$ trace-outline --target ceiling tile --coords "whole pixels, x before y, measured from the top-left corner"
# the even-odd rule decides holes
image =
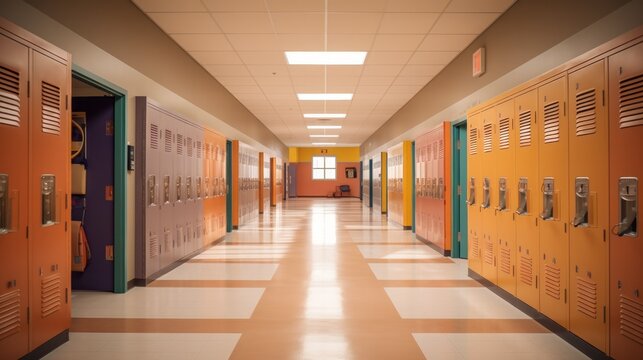
[[[213,13],[213,16],[222,31],[228,34],[272,34],[274,31],[269,14],[265,12],[261,13],[239,13]]]
[[[415,95],[418,91],[422,89],[424,87],[421,85],[393,85],[388,89],[386,97],[389,94],[408,94]]]
[[[132,2],[145,12],[200,12],[208,10],[203,5],[200,0],[184,0],[180,1],[170,0],[134,0]]]
[[[323,51],[324,47],[324,38],[323,34],[279,34],[278,37],[282,50],[287,51]]]
[[[439,14],[437,13],[385,13],[382,19],[378,33],[383,34],[424,34],[429,31],[438,18]]]
[[[216,77],[220,76],[224,77],[229,76],[250,76],[250,74],[244,65],[204,65],[204,67],[208,72]]]
[[[411,64],[441,65],[446,65],[458,55],[458,52],[415,52],[411,58],[408,63]]]
[[[516,0],[487,0],[483,1],[477,0],[452,0],[449,4],[445,11],[446,12],[503,12],[507,10]]]
[[[395,76],[362,76],[359,81],[359,85],[369,86],[386,86],[391,85],[396,78]]]
[[[448,4],[450,0],[395,0],[393,1],[389,1],[385,11],[389,12],[442,12]]]
[[[500,13],[443,13],[440,17],[431,31],[432,34],[480,34],[492,23],[496,20]]]
[[[346,13],[332,12],[328,14],[328,34],[373,34],[377,32],[382,17],[382,13]]]
[[[162,29],[168,34],[179,33],[188,33],[193,34],[200,33],[204,34],[211,33],[221,33],[221,31],[212,18],[208,13],[149,13],[148,16]]]
[[[231,34],[227,36],[235,50],[240,51],[273,51],[279,47],[278,40],[274,34]]]
[[[332,78],[341,77],[358,77],[361,75],[363,66],[352,66],[349,65],[345,66],[328,66],[326,72],[327,70],[327,75],[328,79]]]
[[[476,37],[476,35],[438,35],[428,34],[418,49],[421,51],[453,51],[460,52],[470,44]]]
[[[215,80],[219,81],[222,85],[226,86],[230,85],[231,86],[247,86],[256,85],[254,78],[250,76],[217,76]]]
[[[390,86],[363,86],[361,85],[356,88],[355,93],[356,94],[384,94],[388,88]]]
[[[403,69],[403,65],[365,65],[362,73],[362,77],[372,77],[385,76],[383,77],[396,76]]]
[[[328,34],[328,51],[370,51],[373,42],[374,35],[370,34]]]
[[[324,66],[310,65],[289,65],[288,68],[290,75],[294,78],[317,78],[323,80],[324,72]]]
[[[404,85],[421,85],[423,86],[427,84],[433,77],[434,76],[398,76],[392,84],[397,86]]]
[[[221,34],[174,34],[170,36],[186,51],[229,51],[233,50],[225,36]]]
[[[386,7],[388,0],[328,0],[328,12],[340,12],[344,11],[357,12],[382,12]],[[324,3],[320,1],[322,4]]]
[[[420,43],[424,37],[424,35],[397,35],[383,34],[379,34],[375,37],[375,41],[372,47],[372,51],[411,51],[415,50]]]
[[[329,76],[327,80],[329,86],[334,87],[356,87],[360,80],[360,77],[354,76]]]
[[[250,52],[241,51],[243,52],[238,52],[238,55],[244,63],[249,65],[268,64],[287,64],[284,52],[278,51]]]
[[[267,96],[286,96],[286,95],[295,97],[295,93],[293,88],[291,84],[287,85],[260,85],[261,88],[266,95]]]
[[[399,75],[402,76],[434,76],[440,72],[444,67],[444,65],[407,65],[402,70]]]
[[[289,77],[288,68],[286,65],[247,65],[247,68],[250,72],[252,76],[265,77],[275,76],[282,77]]]
[[[232,86],[228,85],[227,87],[226,85],[227,90],[234,94],[263,94],[262,90],[257,86],[256,85],[248,86]]]
[[[273,76],[269,77],[256,77],[254,78],[257,84],[262,87],[267,86],[291,86],[291,80],[287,77],[282,77]]]
[[[271,15],[276,33],[283,34],[319,34],[324,32],[324,15],[320,12],[309,13],[293,12],[273,12]]]
[[[228,64],[243,64],[237,53],[231,51],[227,52],[200,51],[199,51],[188,52],[196,61],[203,65]]]
[[[401,52],[379,52],[375,51],[373,52],[369,52],[366,57],[365,64],[370,65],[378,65],[401,64],[406,64],[411,56],[413,55],[413,51]]]
[[[209,11],[218,12],[258,12],[267,11],[264,0],[245,0],[241,1],[219,0],[202,0],[203,4],[206,6]],[[157,1],[155,0],[148,0],[151,1]]]
[[[286,11],[291,12],[315,11],[319,12],[324,10],[324,1],[313,1],[291,0],[266,0],[269,11],[274,12]]]

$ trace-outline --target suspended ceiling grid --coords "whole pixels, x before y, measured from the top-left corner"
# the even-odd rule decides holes
[[[326,2],[322,0],[132,0],[135,4],[213,76],[277,136],[288,146],[311,146],[312,142],[336,142],[338,146],[359,145],[382,125],[505,11],[513,4],[516,0],[327,0],[327,33],[325,29]],[[364,65],[338,66],[288,65],[283,51],[324,51],[329,51],[369,51]],[[351,101],[298,101],[296,93],[355,93]],[[348,113],[345,119],[323,121],[303,118],[303,113],[327,113]],[[342,130],[308,130],[305,125],[332,124],[342,125]],[[339,134],[337,139],[310,139],[309,134],[325,134]]]

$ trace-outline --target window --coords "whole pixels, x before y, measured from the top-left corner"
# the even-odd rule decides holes
[[[336,158],[333,156],[313,156],[312,160],[313,164],[313,180],[332,180],[336,179]]]

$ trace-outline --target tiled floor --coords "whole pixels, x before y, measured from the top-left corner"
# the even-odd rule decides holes
[[[295,199],[228,235],[223,241],[144,288],[136,288],[123,295],[74,291],[71,341],[47,356],[52,359],[421,359],[586,359],[584,355],[467,276],[466,262],[443,257],[379,214],[373,214],[354,199]]]

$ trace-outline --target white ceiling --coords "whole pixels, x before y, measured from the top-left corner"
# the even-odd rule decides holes
[[[318,120],[303,119],[303,113],[348,113],[347,119],[322,121],[343,126],[342,130],[327,130],[327,134],[340,134],[339,138],[331,140],[339,146],[360,144],[405,104],[483,31],[513,4],[516,0],[328,0],[327,51],[369,51],[364,66],[330,66],[288,65],[283,51],[324,51],[325,0],[131,0],[226,88],[279,138],[288,146],[309,146],[321,139],[310,139],[309,134],[322,134],[324,130],[307,130],[306,125],[323,123]],[[325,93],[355,93],[352,101],[297,101],[297,92]]]

